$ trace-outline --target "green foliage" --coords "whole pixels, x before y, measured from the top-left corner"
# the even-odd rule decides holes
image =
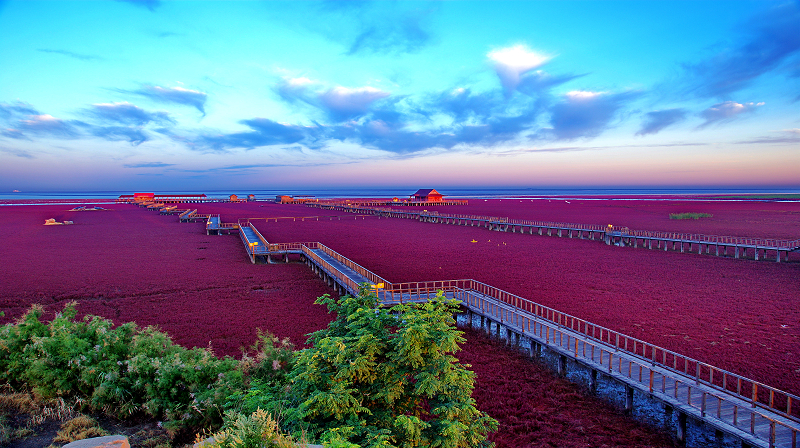
[[[25,373],[31,360],[25,352],[26,347],[33,346],[35,340],[49,334],[48,327],[39,320],[44,312],[42,306],[34,306],[14,324],[10,324],[0,327],[0,381],[8,382],[13,387],[18,388],[25,384]]]
[[[314,333],[310,339],[313,347],[302,351],[293,372],[292,394],[303,398],[298,407],[299,413],[324,440],[355,443],[364,447],[473,447],[487,445],[486,435],[497,427],[497,422],[476,409],[472,394],[475,376],[453,356],[464,339],[456,328],[453,314],[457,309],[457,302],[448,300],[440,294],[433,300],[420,304],[398,305],[390,309],[380,308],[375,297],[362,290],[358,297],[344,297],[337,302],[326,295],[317,300],[339,316],[328,328]]]
[[[175,430],[221,424],[223,414],[223,405],[231,394],[244,388],[242,371],[238,369],[238,361],[228,358],[219,359],[206,349],[187,349],[174,345],[168,336],[152,328],[138,329],[133,322],[115,327],[111,321],[90,315],[76,321],[75,305],[71,302],[48,324],[41,322],[42,307],[34,307],[17,322],[0,328],[0,382],[6,382],[15,388],[29,387],[41,398],[64,397],[79,397],[90,410],[101,410],[118,417],[126,417],[136,413],[143,413],[164,420],[165,427]]]
[[[199,436],[197,441],[199,448],[295,448],[295,444],[290,437],[280,433],[277,422],[265,411],[259,409],[249,415],[230,412],[226,413],[225,427],[221,430],[206,437],[202,440]]]
[[[670,219],[682,220],[687,219],[693,219],[697,220],[697,219],[709,217],[713,217],[713,215],[708,213],[670,213],[669,216]]]
[[[300,434],[304,433],[304,427],[301,423],[296,411],[296,401],[287,394],[289,386],[289,375],[295,365],[296,355],[293,344],[286,338],[280,339],[268,332],[262,332],[259,328],[257,341],[244,353],[239,366],[245,377],[246,383],[244,388],[231,393],[225,406],[226,410],[248,415],[260,410],[266,411],[272,415],[283,417],[285,429]]]
[[[72,397],[91,410],[101,410],[119,418],[142,413],[162,420],[169,431],[225,426],[214,440],[218,447],[280,446],[291,439],[280,435],[272,416],[278,416],[287,430],[303,441],[308,434],[333,448],[384,447],[471,447],[490,446],[485,437],[498,423],[477,409],[471,396],[475,376],[453,356],[464,340],[455,326],[456,303],[440,296],[426,303],[380,308],[375,297],[362,290],[361,295],[334,300],[326,295],[317,300],[339,316],[325,329],[314,333],[309,340],[313,347],[296,353],[290,342],[259,331],[258,341],[238,361],[227,357],[220,359],[205,349],[187,349],[173,344],[169,336],[151,327],[140,329],[131,323],[114,327],[112,322],[93,315],[77,320],[74,304],[69,304],[48,324],[42,322],[42,307],[34,307],[15,323],[0,327],[0,383],[34,390],[39,397]]]
[[[286,384],[288,374],[295,365],[295,355],[294,346],[288,338],[280,339],[268,332],[258,329],[258,338],[248,351],[243,353],[241,368],[248,376],[255,380],[259,380],[269,384]]]

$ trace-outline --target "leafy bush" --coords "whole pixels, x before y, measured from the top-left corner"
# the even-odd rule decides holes
[[[376,297],[363,290],[360,295],[333,300],[327,294],[316,300],[338,316],[328,327],[313,334],[309,340],[313,347],[295,353],[290,342],[259,331],[259,338],[240,361],[227,357],[219,359],[206,349],[187,349],[173,344],[169,336],[152,328],[138,329],[134,322],[114,327],[111,321],[92,315],[77,321],[74,302],[69,304],[48,324],[41,322],[42,307],[34,307],[14,324],[0,327],[0,380],[15,388],[29,387],[41,398],[72,397],[91,410],[101,410],[121,418],[140,412],[162,420],[169,430],[215,428],[224,422],[224,429],[214,436],[214,447],[290,446],[291,438],[280,435],[273,415],[282,419],[285,430],[295,433],[300,440],[315,436],[333,448],[430,446],[435,447],[488,447],[487,433],[496,429],[498,423],[477,409],[471,396],[475,376],[453,356],[464,341],[453,316],[458,304],[440,296],[426,303],[379,308]]]
[[[693,219],[697,220],[697,219],[709,217],[713,217],[713,215],[708,213],[670,213],[669,216],[670,219],[684,220],[685,219]]]
[[[259,409],[248,416],[233,412],[226,413],[226,423],[223,429],[206,437],[198,437],[196,441],[199,448],[296,448],[295,444],[291,438],[280,433],[277,423],[268,412]]]
[[[76,321],[75,303],[70,303],[47,325],[41,322],[42,308],[34,306],[16,324],[0,327],[0,380],[16,388],[30,387],[40,398],[65,397],[80,397],[90,410],[101,410],[118,417],[126,417],[136,413],[142,413],[165,420],[164,425],[172,430],[219,425],[222,421],[224,404],[232,393],[244,389],[243,376],[236,360],[229,358],[218,359],[206,349],[187,349],[173,344],[169,336],[152,328],[138,329],[134,322],[114,327],[111,321],[90,315]]]
[[[452,355],[464,340],[456,328],[453,313],[457,311],[457,302],[444,299],[441,294],[426,303],[379,308],[376,297],[363,290],[358,297],[346,296],[337,301],[326,295],[317,300],[338,316],[326,329],[315,332],[309,340],[314,346],[301,352],[292,375],[291,393],[300,398],[298,414],[311,425],[312,432],[324,441],[350,442],[365,447],[467,447],[488,446],[487,433],[496,429],[497,422],[477,409],[471,396],[475,376]]]

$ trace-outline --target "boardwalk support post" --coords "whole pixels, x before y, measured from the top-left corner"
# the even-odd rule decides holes
[[[533,339],[529,337],[530,351],[530,356],[537,359],[540,358],[542,348],[541,344],[540,344]]]
[[[678,419],[676,431],[677,432],[676,437],[679,442],[685,442],[687,433],[687,415],[683,412],[678,412]]]
[[[626,384],[625,387],[626,394],[625,399],[625,407],[624,409],[626,413],[631,414],[633,410],[634,388]]]

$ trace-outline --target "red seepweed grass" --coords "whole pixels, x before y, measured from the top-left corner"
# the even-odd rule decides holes
[[[260,203],[185,204],[201,213],[220,213],[225,223],[244,218],[287,217],[276,221],[252,221],[270,242],[319,241],[393,282],[473,278],[546,305],[794,393],[800,393],[800,281],[800,263],[760,262],[610,246],[586,240],[490,232],[485,229],[362,216],[301,206]],[[163,215],[127,204],[109,204],[106,211],[72,212],[64,205],[0,207],[0,220],[6,229],[0,253],[0,308],[6,312],[5,323],[19,316],[33,303],[42,303],[50,312],[60,310],[67,301],[79,300],[79,312],[97,314],[118,322],[135,321],[141,325],[158,325],[184,346],[211,346],[219,354],[238,355],[239,347],[251,345],[259,327],[302,345],[306,334],[327,325],[330,319],[324,308],[313,304],[314,298],[333,291],[300,264],[251,265],[238,236],[206,236],[203,223],[179,223],[176,216]],[[503,216],[520,219],[622,225],[643,230],[666,230],[793,239],[800,231],[798,203],[714,203],[638,201],[474,200],[467,206],[438,208],[441,212]],[[614,442],[614,423],[601,423],[588,411],[551,395],[531,400],[536,409],[521,405],[529,394],[551,386],[526,370],[531,366],[512,364],[490,343],[470,334],[459,358],[472,364],[478,375],[475,396],[480,406],[501,421],[501,431],[494,437],[500,447],[512,446],[659,445],[657,437],[631,430],[634,437]],[[713,219],[669,221],[669,212],[693,210],[713,212]],[[42,226],[46,218],[75,221],[73,226]],[[591,439],[583,432],[593,432],[606,427],[600,439]],[[545,408],[555,409],[556,414],[535,414]],[[292,217],[320,216],[302,221]],[[562,438],[551,428],[563,428]]]

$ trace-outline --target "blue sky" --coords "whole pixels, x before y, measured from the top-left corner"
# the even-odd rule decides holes
[[[800,1],[596,1],[370,2],[18,1],[0,1],[0,191],[89,190],[192,190],[349,187],[612,186],[679,186],[800,187]]]

